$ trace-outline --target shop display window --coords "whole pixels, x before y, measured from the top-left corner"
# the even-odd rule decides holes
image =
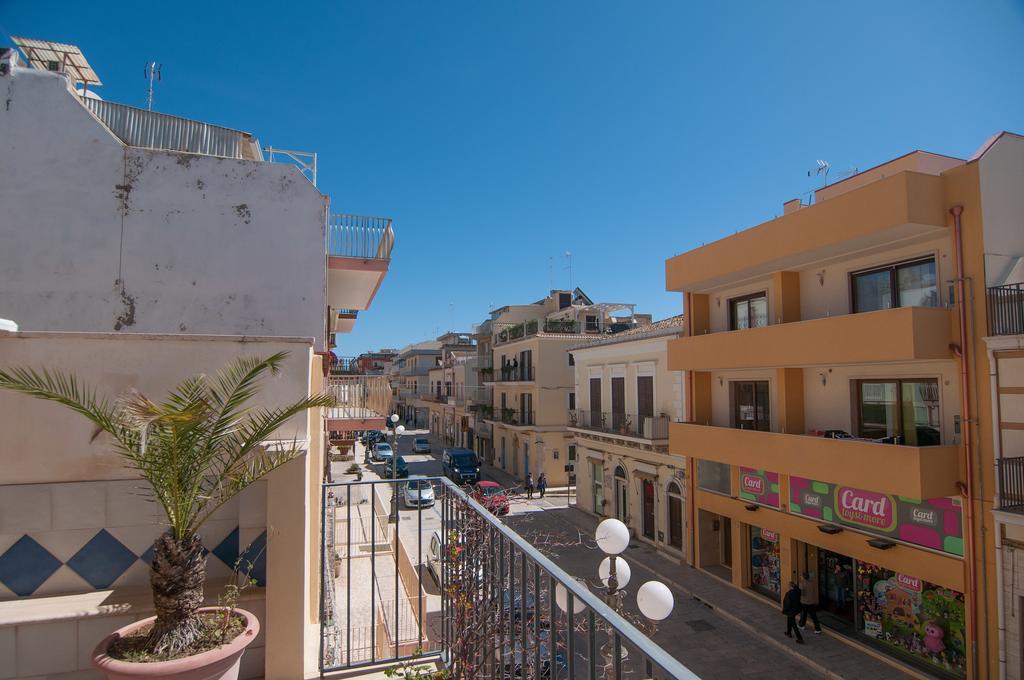
[[[780,547],[777,533],[755,527],[750,527],[751,545],[751,587],[755,590],[776,599],[780,597],[781,591]]]

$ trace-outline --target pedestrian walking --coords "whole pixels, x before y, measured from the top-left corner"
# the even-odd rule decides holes
[[[527,494],[527,499],[532,499],[534,490],[534,482],[533,478],[532,473],[527,473],[525,480],[525,486]]]
[[[816,612],[819,604],[819,597],[816,579],[812,579],[810,572],[805,571],[802,575],[799,585],[801,593],[800,599],[801,611],[799,626],[801,630],[805,628],[808,616],[810,617],[814,625],[814,634],[821,635],[821,626]]]
[[[540,498],[544,498],[547,485],[547,479],[545,473],[541,473],[538,478],[537,482],[537,486],[539,493]]]
[[[796,583],[791,581],[789,584],[789,589],[785,595],[783,601],[782,613],[786,616],[787,626],[785,636],[792,637],[795,632],[796,643],[803,644],[804,640],[796,621],[796,616],[801,613],[801,606],[800,601],[801,593],[800,589]]]

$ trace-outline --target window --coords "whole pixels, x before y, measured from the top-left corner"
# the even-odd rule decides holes
[[[601,462],[590,460],[592,487],[592,493],[593,511],[598,514],[604,514],[603,468]]]
[[[570,411],[576,411],[576,397],[575,392],[568,392],[568,407]]]
[[[589,382],[590,400],[590,408],[591,414],[599,414],[601,411],[601,378],[590,378]]]
[[[766,326],[768,322],[768,314],[767,297],[764,291],[753,294],[729,300],[730,312],[730,330],[736,330]]]
[[[873,439],[891,439],[892,443],[899,443],[911,446],[931,446],[941,444],[938,381],[934,379],[913,379],[909,380],[859,380],[857,385],[858,405],[858,433],[861,437]]]
[[[568,445],[568,459],[572,464],[576,459],[576,445]]]
[[[644,417],[654,417],[654,380],[653,376],[637,376],[637,413],[642,423]]]
[[[668,488],[668,529],[669,545],[678,550],[682,550],[683,546],[683,508],[682,493],[680,487],[677,483],[671,482]]]
[[[572,353],[568,353],[568,365],[571,366],[575,366],[575,361],[574,356]]]
[[[731,474],[730,465],[701,459],[697,460],[697,484],[700,488],[728,495],[731,493]]]
[[[769,385],[768,381],[746,381],[732,383],[734,411],[734,427],[741,429],[750,429],[762,431],[770,431],[770,418]]]
[[[892,265],[852,274],[851,279],[852,305],[854,313],[882,310],[896,307],[915,306],[939,307],[939,300],[934,257],[920,260]]]

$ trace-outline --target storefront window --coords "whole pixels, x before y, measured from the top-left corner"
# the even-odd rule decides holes
[[[781,594],[781,583],[780,550],[778,536],[775,532],[761,529],[757,527],[750,527],[751,543],[751,588],[776,600]]]
[[[863,634],[909,658],[935,669],[961,675],[965,673],[966,646],[965,641],[964,599],[961,593],[925,582],[915,577],[897,573],[865,562],[857,562],[857,601],[859,630]]]
[[[700,488],[724,494],[731,494],[731,470],[728,464],[704,460],[701,459],[697,461],[697,483]]]

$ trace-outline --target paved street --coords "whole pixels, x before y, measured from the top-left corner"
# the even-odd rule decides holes
[[[626,602],[635,611],[635,589],[646,580],[659,580],[670,586],[676,597],[675,610],[654,636],[655,641],[704,679],[809,677],[860,678],[870,675],[875,680],[907,678],[906,674],[828,633],[817,637],[808,629],[805,633],[806,645],[799,646],[782,635],[784,620],[777,608],[768,602],[739,591],[702,571],[675,563],[636,540],[624,554],[633,569]],[[597,591],[596,568],[601,556],[591,540],[598,519],[567,505],[565,490],[556,490],[543,499],[514,497],[506,523],[573,575],[585,579],[592,590]],[[411,454],[413,437],[430,435],[424,431],[415,431],[402,437],[398,451],[408,462],[411,475],[441,476],[440,456],[443,447],[431,436],[432,454]],[[418,517],[415,510],[401,510],[400,535],[415,557],[418,531],[422,521],[424,552],[431,532],[440,527],[440,517],[434,508]],[[502,471],[484,464],[481,476],[511,488],[516,481]],[[384,474],[381,466],[375,464],[364,479]],[[436,596],[437,586],[424,574],[427,591]],[[334,463],[337,473],[350,465]],[[363,461],[361,448],[356,461]],[[335,480],[344,481],[344,475],[337,475]]]

